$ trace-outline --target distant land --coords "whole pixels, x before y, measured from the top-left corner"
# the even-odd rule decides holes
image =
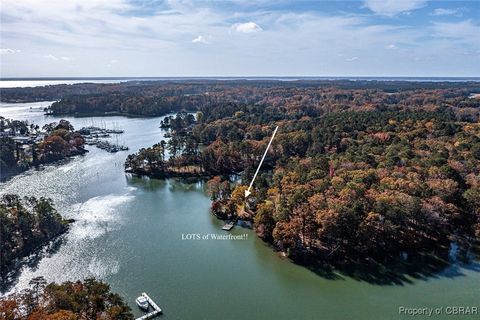
[[[47,85],[68,84],[82,83],[83,81],[97,83],[111,83],[129,81],[173,81],[196,80],[265,80],[288,81],[313,80],[347,80],[356,81],[360,80],[375,81],[392,81],[441,82],[445,81],[452,82],[465,82],[469,81],[480,82],[480,77],[420,77],[398,76],[384,77],[374,76],[228,76],[206,77],[199,76],[189,77],[147,77],[139,76],[137,77],[43,77],[21,78],[14,78],[10,77],[0,78],[0,88],[31,87]]]

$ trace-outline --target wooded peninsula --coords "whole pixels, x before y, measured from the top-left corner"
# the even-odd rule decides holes
[[[17,195],[13,194],[4,194],[0,199],[0,279],[3,279],[12,269],[20,259],[31,254],[67,230],[69,225],[73,221],[64,219],[57,211],[51,199],[43,198],[29,197],[21,198]]]
[[[45,125],[41,128],[37,125],[23,121],[12,119],[6,119],[0,115],[0,182],[8,178],[38,165],[50,163],[70,157],[83,154],[87,152],[84,147],[85,141],[82,135],[76,131],[69,121],[65,120],[50,123]]]
[[[370,263],[374,261],[384,262],[427,254],[447,256],[452,242],[460,244],[461,250],[469,251],[480,238],[480,101],[471,95],[480,90],[478,84],[467,84],[459,89],[458,84],[412,83],[376,83],[377,88],[357,83],[350,85],[341,82],[312,86],[281,83],[277,86],[267,83],[254,89],[238,86],[221,93],[209,92],[200,96],[210,101],[183,108],[196,114],[182,112],[163,121],[160,126],[170,129],[170,138],[128,157],[125,166],[129,172],[155,177],[196,176],[210,177],[208,185],[212,200],[212,211],[218,218],[250,220],[259,236],[293,259],[314,261],[331,265],[344,265],[353,262]],[[276,125],[280,128],[254,186],[254,195],[246,200],[244,194]],[[231,183],[231,174],[240,176],[241,184]]]

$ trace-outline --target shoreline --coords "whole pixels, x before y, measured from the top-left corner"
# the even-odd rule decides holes
[[[14,258],[14,259],[10,261],[5,264],[5,272],[0,274],[0,292],[4,289],[3,287],[9,279],[13,276],[15,272],[20,272],[20,268],[26,262],[25,259],[32,255],[39,253],[43,249],[47,247],[64,235],[70,230],[72,224],[77,221],[74,219],[63,219],[62,223],[64,224],[62,230],[48,239],[27,251],[23,254]]]
[[[83,151],[80,151],[74,154],[68,155],[68,156],[57,159],[52,160],[50,161],[33,164],[29,164],[27,167],[23,168],[24,169],[18,167],[13,170],[11,170],[6,174],[2,173],[0,176],[0,183],[4,183],[16,176],[28,171],[32,169],[38,170],[41,166],[46,165],[53,165],[58,164],[63,161],[68,161],[75,157],[84,155],[90,151],[86,149],[83,149]]]
[[[77,118],[94,117],[98,117],[119,116],[124,116],[128,118],[149,118],[160,117],[167,114],[159,115],[143,115],[127,113],[119,112],[108,112],[86,113],[52,113],[46,112],[45,115],[48,116],[60,117],[64,116],[68,116]]]
[[[254,231],[256,237],[260,240],[281,258],[286,259],[296,265],[301,266],[315,273],[326,275],[337,272],[355,277],[359,274],[367,275],[372,272],[379,275],[383,275],[387,279],[390,273],[408,274],[408,272],[438,272],[447,267],[457,263],[468,265],[477,262],[476,253],[480,253],[480,242],[473,241],[465,253],[464,262],[462,259],[453,261],[449,260],[449,254],[450,250],[446,243],[434,248],[427,249],[423,252],[415,252],[405,253],[405,258],[402,253],[398,256],[392,255],[379,259],[373,256],[355,259],[353,258],[347,258],[343,260],[330,260],[328,254],[316,253],[307,249],[294,251],[284,250],[276,246],[274,242],[260,236],[257,232],[252,219],[240,219],[252,223],[251,227],[247,227],[242,225],[236,225],[244,228],[248,228]],[[203,175],[187,173],[168,174],[158,175],[136,173],[126,168],[125,172],[140,177],[147,177],[151,179],[163,180],[168,179],[196,179],[203,180],[216,175]],[[210,208],[209,212],[217,219],[223,221],[231,220],[215,213]],[[240,220],[237,214],[233,220]],[[456,242],[452,241],[447,244],[449,245]],[[211,206],[215,201],[210,202]]]
[[[164,179],[176,178],[197,179],[207,179],[213,177],[214,175],[207,173],[199,173],[179,172],[175,172],[155,173],[151,173],[135,171],[129,168],[125,168],[125,173],[131,174],[140,177],[146,177],[150,178],[163,180]]]

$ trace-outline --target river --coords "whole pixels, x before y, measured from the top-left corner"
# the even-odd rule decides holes
[[[210,202],[202,183],[183,183],[177,180],[163,181],[130,177],[123,172],[123,164],[127,155],[159,141],[165,133],[159,128],[160,118],[97,117],[93,118],[79,118],[65,117],[77,128],[93,124],[120,127],[126,131],[117,139],[130,147],[129,151],[112,154],[88,145],[90,153],[59,164],[46,166],[40,170],[31,170],[0,185],[0,193],[17,193],[21,195],[47,196],[53,199],[62,215],[76,220],[71,229],[51,249],[31,258],[5,293],[24,288],[31,278],[42,275],[49,281],[62,281],[80,279],[93,276],[104,280],[127,301],[137,316],[141,314],[133,301],[142,292],[146,292],[165,310],[161,319],[355,319],[407,319],[413,317],[399,314],[399,307],[480,306],[480,267],[478,261],[467,265],[455,264],[439,273],[425,277],[401,277],[398,283],[381,285],[355,279],[340,274],[334,279],[329,279],[280,257],[250,230],[237,227],[231,233],[235,235],[246,235],[246,240],[185,240],[186,234],[222,234],[221,223],[209,213]],[[60,119],[43,115],[42,110],[48,103],[0,104],[0,116],[32,121],[40,125]],[[432,319],[451,319],[444,313]],[[454,319],[472,319],[476,317],[458,317]]]

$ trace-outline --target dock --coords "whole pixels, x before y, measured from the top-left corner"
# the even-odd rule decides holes
[[[229,231],[232,229],[233,229],[233,228],[235,224],[234,222],[230,222],[226,224],[222,227],[222,230]]]
[[[151,319],[161,314],[162,313],[162,309],[144,292],[142,295],[148,302],[150,306],[154,309],[153,311],[140,317],[135,319],[136,320],[144,320]]]

